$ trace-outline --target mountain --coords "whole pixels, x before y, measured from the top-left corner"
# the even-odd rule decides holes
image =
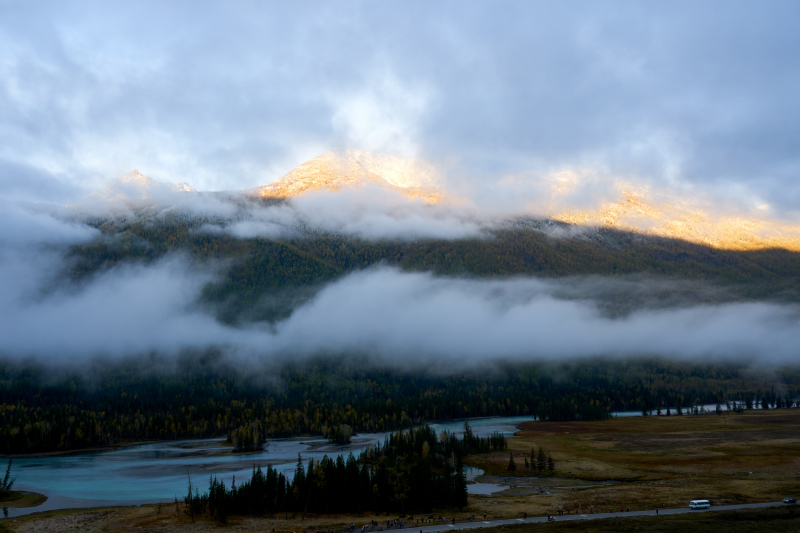
[[[185,182],[175,184],[158,181],[143,175],[135,169],[113,181],[107,186],[89,195],[70,207],[83,207],[93,205],[98,206],[121,207],[146,207],[155,203],[169,203],[175,199],[175,195],[198,192]]]
[[[332,192],[337,192],[345,188],[358,188],[370,184],[391,190],[412,199],[420,199],[429,204],[440,203],[444,197],[443,191],[437,187],[438,175],[434,167],[422,161],[383,154],[374,154],[359,150],[348,150],[343,152],[328,152],[305,162],[274,182],[254,189],[250,193],[263,198],[289,198],[298,196],[314,191],[326,190]]]
[[[602,228],[681,240],[720,249],[735,250],[757,250],[778,248],[800,252],[800,223],[770,218],[767,205],[749,212],[721,206],[718,202],[699,196],[693,197],[619,181],[591,182],[591,177],[577,172],[563,172],[554,175],[552,182],[531,192],[521,189],[517,197],[530,199],[525,213],[511,213],[492,217],[495,228],[519,218],[558,222],[560,227],[573,228],[565,233],[572,236]],[[436,167],[424,161],[356,150],[325,153],[305,162],[272,183],[247,190],[213,194],[219,201],[236,203],[243,199],[285,201],[311,193],[334,194],[349,189],[375,187],[398,194],[402,198],[421,201],[423,205],[445,204],[451,206],[466,203],[445,191]],[[138,208],[159,205],[163,208],[180,203],[187,208],[185,193],[197,193],[188,183],[171,184],[154,180],[134,170],[76,204],[80,206],[93,205]],[[238,219],[249,220],[252,213],[237,208]],[[498,182],[499,187],[508,186],[507,179]]]
[[[698,202],[663,194],[666,198],[657,202],[646,192],[631,187],[620,192],[620,198],[599,201],[597,206],[584,209],[567,208],[553,212],[549,217],[554,220],[582,227],[600,227],[641,233],[656,236],[683,240],[711,247],[732,250],[756,250],[774,248],[800,251],[800,225],[785,223],[770,219],[757,212],[746,214],[723,210],[713,205],[703,206]]]

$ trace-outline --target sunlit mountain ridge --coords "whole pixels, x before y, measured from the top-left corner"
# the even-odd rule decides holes
[[[460,217],[479,216],[483,225],[505,219],[530,218],[547,219],[572,225],[577,229],[605,228],[682,240],[715,248],[742,251],[775,248],[800,251],[800,223],[770,217],[768,210],[755,209],[748,213],[719,204],[695,192],[691,197],[620,181],[589,184],[604,193],[576,194],[576,190],[586,185],[581,173],[563,172],[542,180],[534,193],[520,191],[517,197],[528,201],[523,208],[510,208],[506,214],[496,209],[485,215],[478,197],[469,202],[446,189],[436,168],[424,161],[356,150],[328,152],[305,162],[275,181],[252,189],[228,193],[256,199],[292,200],[309,194],[334,195],[346,190],[358,191],[367,187],[375,187],[403,199],[418,202],[423,209],[446,205],[456,211],[466,205],[473,211]],[[198,193],[188,183],[170,184],[147,177],[134,170],[75,205],[97,204],[120,205],[129,207],[157,203],[169,204],[179,198],[185,205],[190,193]],[[509,187],[509,180],[499,180],[497,190]],[[346,202],[336,208],[346,209]]]
[[[583,227],[591,226],[610,228],[681,240],[721,249],[746,251],[773,248],[780,248],[800,252],[800,225],[771,219],[757,213],[745,214],[718,208],[709,202],[673,196],[666,200],[656,201],[645,191],[631,187],[622,187],[618,197],[599,201],[597,206],[579,209],[565,207],[548,214],[551,219]]]
[[[373,184],[393,191],[412,199],[420,199],[429,204],[436,204],[442,201],[444,193],[437,185],[438,176],[434,167],[422,161],[383,154],[375,154],[359,150],[349,150],[342,152],[328,152],[303,163],[279,179],[269,184],[256,188],[253,192],[263,198],[287,198],[299,196],[313,191],[324,190],[335,192],[352,187],[362,187],[368,184]]]

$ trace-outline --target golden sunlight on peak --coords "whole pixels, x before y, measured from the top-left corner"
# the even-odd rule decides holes
[[[576,209],[562,205],[549,214],[553,219],[582,226],[599,226],[683,240],[713,247],[734,250],[754,250],[770,248],[782,248],[800,252],[800,225],[767,219],[768,205],[759,206],[749,215],[711,207],[704,202],[661,195],[663,200],[654,200],[648,190],[622,183],[617,183],[618,197],[601,201],[595,206]],[[557,179],[554,188],[554,199],[564,193]]]
[[[435,167],[422,161],[383,154],[374,154],[359,150],[348,150],[341,152],[328,152],[305,162],[274,182],[257,188],[253,192],[263,198],[287,198],[300,196],[312,191],[325,190],[336,192],[346,188],[357,188],[372,184],[391,190],[414,200],[419,199],[429,204],[438,204],[444,199],[444,193],[437,185],[439,177]]]

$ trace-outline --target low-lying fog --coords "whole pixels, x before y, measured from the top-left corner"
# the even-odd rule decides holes
[[[649,279],[645,277],[614,278],[592,277],[557,279],[518,278],[495,280],[455,279],[382,267],[353,273],[320,289],[287,318],[276,323],[252,322],[237,326],[223,324],[199,300],[203,286],[214,279],[214,272],[191,263],[185,256],[171,255],[151,265],[131,264],[114,267],[80,283],[67,283],[61,277],[64,268],[62,251],[65,245],[99,238],[97,230],[38,209],[7,204],[0,210],[2,227],[0,255],[0,354],[16,357],[32,356],[47,361],[100,356],[121,356],[151,352],[176,353],[184,349],[216,345],[243,359],[336,352],[365,352],[396,366],[436,358],[448,364],[470,365],[495,358],[554,359],[596,355],[632,356],[650,354],[690,358],[739,356],[777,363],[795,361],[800,340],[800,310],[797,305],[738,301],[722,289],[697,282]],[[253,233],[217,225],[203,231],[228,231],[246,238]],[[317,209],[319,225],[327,220],[324,208]],[[463,234],[451,229],[444,233],[455,239]],[[408,217],[400,217],[400,226],[407,229]],[[330,231],[342,230],[340,217]],[[451,227],[465,227],[455,218]],[[422,220],[419,225],[427,228],[430,220]],[[277,216],[291,207],[279,207]],[[326,204],[330,212],[341,212]]]

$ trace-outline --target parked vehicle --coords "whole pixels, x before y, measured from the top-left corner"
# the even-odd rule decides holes
[[[711,504],[710,504],[709,500],[694,500],[690,501],[690,509],[705,509],[710,508]]]
[[[783,500],[783,503],[788,504],[796,504],[797,502],[796,498],[792,497],[788,497]]]

